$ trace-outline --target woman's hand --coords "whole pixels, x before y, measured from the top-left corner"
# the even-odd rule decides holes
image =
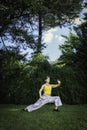
[[[59,80],[57,80],[58,84],[61,84],[61,81]]]
[[[57,80],[58,84],[53,84],[51,85],[53,89],[54,88],[59,87],[61,85],[61,81],[59,80]]]

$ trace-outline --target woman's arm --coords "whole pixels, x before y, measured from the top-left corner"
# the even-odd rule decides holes
[[[41,99],[43,89],[44,87],[44,85],[42,85],[39,91],[39,95]]]
[[[52,88],[55,88],[60,86],[61,85],[61,81],[59,80],[57,80],[58,84],[51,84]]]

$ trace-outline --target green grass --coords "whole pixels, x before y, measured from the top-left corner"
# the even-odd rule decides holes
[[[30,113],[25,112],[21,112],[21,109],[25,107],[26,106],[18,105],[0,105],[0,130],[87,130],[87,105],[64,105],[61,107],[60,108],[60,112],[53,112],[53,104],[48,104],[44,106],[36,111],[34,111]]]

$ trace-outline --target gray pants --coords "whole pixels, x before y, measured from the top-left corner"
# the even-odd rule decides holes
[[[38,109],[44,105],[48,103],[54,103],[56,107],[57,106],[61,106],[62,104],[61,100],[59,96],[53,96],[45,95],[45,94],[41,96],[42,97],[38,99],[37,102],[36,102],[33,104],[26,107],[26,109],[30,112]]]

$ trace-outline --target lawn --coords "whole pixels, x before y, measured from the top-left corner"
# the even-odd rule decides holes
[[[44,106],[43,107],[36,111],[31,112],[31,113],[23,112],[20,110],[26,106],[23,105],[0,105],[0,130],[87,130],[87,104],[85,105],[64,105],[61,107],[60,108],[60,112],[53,112],[53,104],[48,104]]]

